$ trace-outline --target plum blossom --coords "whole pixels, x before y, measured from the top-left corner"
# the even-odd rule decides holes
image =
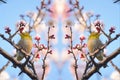
[[[29,31],[29,24],[24,20],[19,20],[21,21],[17,21],[16,25],[16,29],[20,31],[20,33],[24,32]]]
[[[94,26],[97,28],[98,26],[100,29],[104,29],[104,25],[103,21],[99,20],[95,20],[94,22]]]
[[[102,28],[102,31],[104,29],[104,25],[103,21],[99,20],[95,20],[92,24],[91,22],[91,31],[100,32]]]

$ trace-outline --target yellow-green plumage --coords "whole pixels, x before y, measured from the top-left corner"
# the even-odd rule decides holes
[[[90,54],[91,54],[96,50],[102,47],[103,45],[103,44],[100,40],[99,38],[100,34],[101,33],[96,32],[92,32],[89,37],[88,40],[87,44]],[[96,54],[96,58],[100,61],[103,60],[103,50],[100,51],[100,52]]]
[[[20,34],[21,39],[18,43],[17,45],[19,45],[17,46],[24,50],[27,54],[28,56],[30,54],[32,47],[32,43],[33,45],[32,40],[32,39],[29,33],[25,32]],[[20,61],[24,58],[24,54],[19,51],[17,51],[17,60]]]

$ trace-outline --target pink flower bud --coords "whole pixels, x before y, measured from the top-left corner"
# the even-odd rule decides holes
[[[96,20],[94,23],[95,27],[104,27],[104,25],[102,21],[100,20]]]
[[[19,29],[20,33],[22,33],[24,29],[24,27],[20,27]]]
[[[52,50],[50,50],[49,53],[52,54]]]
[[[98,20],[96,21],[95,21],[94,25],[97,26],[101,27],[99,26],[101,26],[101,22]]]
[[[115,27],[111,27],[109,30],[110,33],[115,33]]]
[[[40,40],[40,36],[36,36],[35,39],[35,40],[39,41]]]
[[[80,58],[85,58],[85,56],[82,52],[80,55]]]
[[[9,27],[5,27],[5,33],[10,33],[11,31],[11,29]]]
[[[22,27],[26,25],[25,21],[20,21],[20,25],[19,23],[20,27]]]
[[[35,58],[39,58],[38,59],[40,58],[40,54],[38,53]]]
[[[49,39],[55,39],[55,37],[56,36],[53,35],[49,36]]]
[[[66,34],[65,39],[70,39],[72,37],[70,35]]]
[[[96,29],[98,32],[99,34],[101,30],[101,28],[100,27],[96,27]]]
[[[81,42],[82,41],[86,39],[84,35],[81,35],[80,38]]]
[[[72,53],[70,52],[72,51],[68,50],[68,54]]]

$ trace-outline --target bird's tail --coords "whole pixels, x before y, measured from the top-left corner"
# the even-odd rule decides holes
[[[104,53],[99,53],[101,54],[96,55],[96,58],[100,61],[101,61],[105,58],[103,54]],[[105,68],[109,66],[106,64],[102,66]]]
[[[17,61],[21,61],[24,57],[25,56],[21,53],[17,53],[16,57]],[[14,63],[13,66],[15,69],[17,67]]]

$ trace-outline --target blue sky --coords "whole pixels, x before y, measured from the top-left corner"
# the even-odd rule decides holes
[[[9,26],[14,30],[15,30],[15,26],[16,22],[20,19],[19,15],[21,14],[25,14],[28,11],[36,11],[36,6],[39,6],[40,3],[39,0],[16,0],[18,1],[12,0],[7,0],[7,4],[0,4],[0,33],[4,33],[4,26]],[[87,11],[92,11],[96,14],[100,14],[101,15],[100,19],[103,21],[104,21],[106,27],[105,28],[106,32],[112,26],[116,26],[116,32],[117,34],[120,30],[120,8],[119,4],[113,4],[113,0],[80,0],[80,4],[84,6],[86,12]],[[61,76],[62,76],[62,80],[73,80],[73,78],[69,72],[69,70],[66,63],[64,68]],[[55,67],[55,65],[52,65],[53,69],[54,68],[50,75],[49,74],[46,80],[58,80],[59,77],[58,76],[59,73],[57,71]],[[1,47],[7,50],[7,52],[12,53],[13,46],[12,48],[8,43],[4,42],[0,37],[0,47]],[[114,71],[115,70],[111,67],[108,68],[99,70],[103,73],[103,76],[101,77],[109,77],[112,71]],[[16,77],[19,70],[20,69],[16,69],[10,67],[13,65],[10,65],[7,70],[10,74],[11,77]],[[108,54],[110,53],[119,46],[120,46],[120,44],[116,44],[120,42],[118,41],[116,41],[110,45],[107,49],[108,49]],[[6,63],[8,61],[5,59],[0,55],[1,60],[0,63],[0,67],[1,69],[2,65]],[[120,55],[115,59],[113,60],[116,65],[119,66],[120,66]],[[96,80],[96,76],[99,76],[95,74],[89,79],[92,80]],[[24,80],[28,80],[30,79],[26,76],[23,76]],[[58,44],[57,47],[61,49],[62,45],[60,44]],[[17,37],[15,38],[16,42],[20,39]],[[60,40],[62,36],[58,36],[58,37]],[[104,41],[105,41],[104,37],[103,40]],[[61,32],[58,33],[61,34]],[[7,49],[6,47],[7,45]],[[99,79],[101,80],[101,78]]]

